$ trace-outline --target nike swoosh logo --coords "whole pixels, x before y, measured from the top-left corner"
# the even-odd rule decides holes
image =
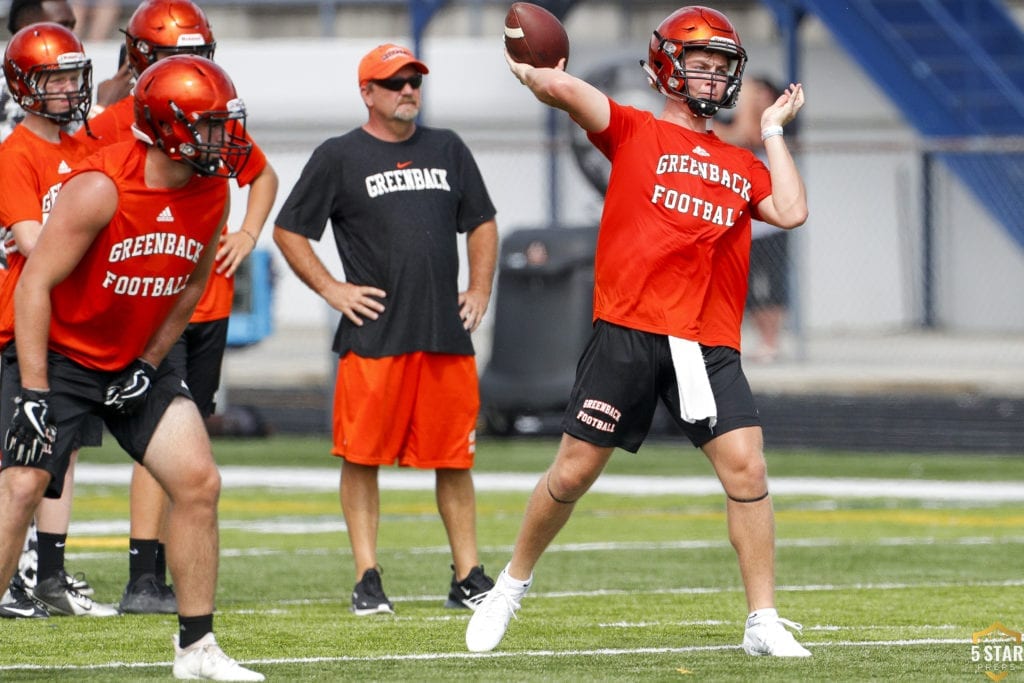
[[[129,554],[132,555],[138,555],[140,551],[138,549],[134,549],[134,548],[129,550]]]
[[[58,542],[59,543],[55,543],[55,547],[58,548],[64,548],[66,545],[66,543],[62,543]]]
[[[404,162],[398,162],[395,166],[399,169],[404,169],[410,166],[413,162],[411,161],[408,161]]]
[[[32,608],[21,608],[13,606],[7,605],[9,606],[3,606],[3,609],[8,612],[25,617],[29,617],[33,616],[37,612]]]
[[[24,409],[29,421],[36,432],[41,436],[45,435],[45,429],[43,422],[46,412],[46,408],[36,401],[27,401],[24,405]]]
[[[464,587],[460,587],[463,592],[467,597],[470,596],[471,592],[472,592],[471,589]]]

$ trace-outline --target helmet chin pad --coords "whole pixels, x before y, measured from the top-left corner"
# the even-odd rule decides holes
[[[693,114],[705,118],[711,118],[720,110],[721,105],[713,103],[708,100],[688,97],[686,103]]]
[[[711,119],[722,107],[729,108],[735,105],[736,97],[732,93],[738,94],[739,86],[738,81],[734,87],[730,80],[726,95],[723,99],[731,100],[729,104],[725,104],[721,101],[714,102],[706,98],[693,97],[689,92],[684,79],[670,77],[664,82],[645,60],[640,60],[641,67],[647,77],[650,86],[670,98],[678,101],[685,102],[693,115]],[[683,85],[679,87],[680,80]]]

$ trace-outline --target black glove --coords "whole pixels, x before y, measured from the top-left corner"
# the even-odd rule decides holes
[[[157,369],[139,357],[108,385],[105,394],[104,405],[123,415],[130,415],[137,411],[144,403],[151,387]]]
[[[16,408],[4,439],[4,450],[5,456],[22,465],[31,465],[39,462],[43,456],[51,453],[56,437],[56,427],[49,413],[48,399],[50,391],[39,391],[22,389],[19,396],[14,399]]]

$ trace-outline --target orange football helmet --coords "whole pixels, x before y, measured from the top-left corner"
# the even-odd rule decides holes
[[[174,54],[195,54],[211,59],[214,55],[216,44],[210,25],[203,10],[189,0],[146,0],[134,11],[124,32],[126,36],[127,60],[134,76],[138,78],[145,70],[160,58]]]
[[[18,31],[9,42],[4,53],[3,68],[8,87],[15,101],[25,110],[64,124],[76,119],[84,121],[91,105],[92,77],[91,60],[85,56],[82,44],[70,30],[56,23],[45,22],[30,25]],[[56,76],[65,76],[75,89],[47,92],[46,84]],[[50,105],[67,102],[67,109]]]
[[[236,177],[248,160],[252,147],[245,134],[246,109],[230,78],[223,69],[208,59],[195,55],[175,55],[160,60],[144,71],[135,85],[134,94],[135,99],[133,132],[135,137],[159,148],[172,159],[190,164],[200,175],[230,177]]]
[[[703,6],[690,6],[679,9],[664,19],[653,33],[649,48],[649,61],[643,67],[653,87],[667,96],[687,103],[694,114],[704,117],[711,117],[721,108],[732,108],[736,104],[747,57],[735,28],[726,16],[720,12]],[[684,68],[687,49],[722,53],[730,59],[726,73],[691,70]],[[688,92],[687,78],[698,78],[724,82],[725,92],[717,102]]]

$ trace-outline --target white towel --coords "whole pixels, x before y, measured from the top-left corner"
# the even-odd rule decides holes
[[[678,385],[682,419],[692,424],[705,419],[709,419],[709,427],[713,429],[717,422],[717,409],[700,346],[697,342],[669,336],[670,351]]]

